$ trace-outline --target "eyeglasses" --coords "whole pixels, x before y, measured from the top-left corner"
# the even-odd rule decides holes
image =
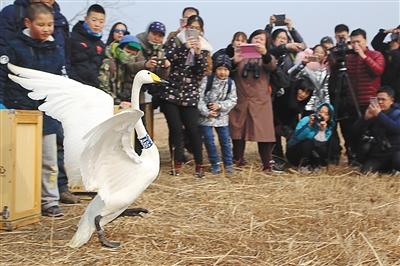
[[[114,28],[113,33],[121,33],[125,34],[129,31],[126,30],[120,29],[115,29]]]

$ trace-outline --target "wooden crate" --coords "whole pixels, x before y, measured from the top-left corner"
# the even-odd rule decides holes
[[[0,110],[0,213],[0,229],[12,230],[18,227],[40,221],[41,215],[41,189],[42,145],[42,113],[38,111],[16,110]]]

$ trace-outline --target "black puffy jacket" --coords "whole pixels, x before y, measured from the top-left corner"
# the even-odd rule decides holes
[[[98,78],[101,64],[105,54],[105,45],[102,41],[100,37],[92,36],[84,29],[83,25],[84,21],[79,21],[73,28],[71,35],[70,43],[71,47],[71,64],[72,72],[70,77],[78,81],[91,86],[99,88],[99,80]]]

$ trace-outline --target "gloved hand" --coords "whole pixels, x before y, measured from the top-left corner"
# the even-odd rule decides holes
[[[0,101],[0,110],[3,109],[7,109]]]

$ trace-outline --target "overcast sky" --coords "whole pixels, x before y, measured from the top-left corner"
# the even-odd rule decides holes
[[[369,42],[380,28],[393,28],[400,24],[400,0],[380,1],[365,0],[361,1],[328,1],[320,0],[298,1],[294,0],[288,1],[196,1],[159,1],[117,1],[94,1],[60,0],[58,2],[64,15],[70,20],[81,11],[85,10],[89,5],[97,2],[105,6],[107,14],[107,26],[104,32],[104,38],[108,36],[109,29],[114,22],[121,21],[126,23],[131,33],[136,34],[146,30],[149,23],[156,20],[163,22],[166,26],[168,32],[174,30],[178,27],[182,9],[187,6],[194,6],[200,10],[200,16],[205,20],[205,35],[216,50],[226,46],[230,41],[234,32],[243,31],[249,35],[254,29],[264,28],[271,14],[285,14],[292,19],[294,26],[301,34],[309,46],[315,45],[324,36],[328,35],[333,36],[334,25],[341,23],[347,24],[351,29],[362,28],[367,31],[367,37]],[[12,1],[0,0],[1,8],[14,2]]]

